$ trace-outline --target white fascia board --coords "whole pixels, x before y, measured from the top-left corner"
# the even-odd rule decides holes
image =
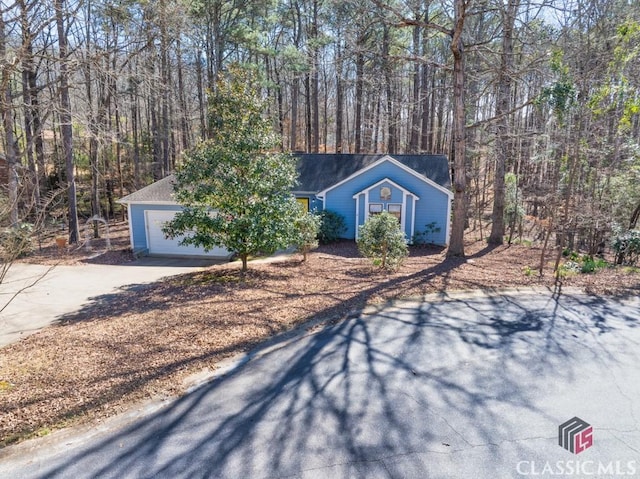
[[[386,155],[373,163],[357,171],[348,177],[318,193],[316,196],[323,198],[326,193],[331,190],[349,181],[367,171],[376,167],[384,162],[388,161],[420,180],[426,183],[449,196],[451,198],[453,198],[453,192],[430,179],[422,175],[411,168],[403,164],[389,155]]]
[[[131,204],[153,205],[172,205],[179,206],[179,203],[178,203],[174,201],[159,201],[161,200],[153,201],[126,201],[118,200],[115,202],[122,204],[133,205]]]
[[[419,197],[410,191],[402,187],[388,178],[384,178],[384,179],[379,181],[374,184],[369,186],[363,190],[359,192],[353,196],[354,199],[359,195],[368,193],[371,190],[379,186],[384,183],[389,183],[399,190],[403,192],[404,195],[410,195],[419,200]]]

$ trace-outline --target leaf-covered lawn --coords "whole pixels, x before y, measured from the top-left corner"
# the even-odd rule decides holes
[[[186,377],[204,368],[214,369],[220,360],[247,350],[269,337],[312,319],[334,321],[358,313],[368,304],[444,291],[529,286],[554,286],[550,270],[542,280],[535,274],[523,274],[527,266],[535,270],[540,253],[540,249],[517,246],[489,249],[481,243],[468,244],[468,260],[445,259],[442,249],[414,248],[401,270],[391,274],[373,272],[367,260],[358,257],[354,242],[345,242],[316,250],[304,264],[297,257],[269,263],[251,264],[249,272],[243,278],[237,263],[214,267],[202,272],[187,274],[150,285],[133,287],[115,296],[98,298],[75,314],[66,316],[61,324],[46,329],[0,351],[0,443],[5,444],[62,426],[95,420],[118,413],[142,399],[177,395],[184,391]],[[578,286],[595,293],[639,293],[640,274],[627,269],[607,269],[594,274],[573,276],[564,280],[564,285]]]

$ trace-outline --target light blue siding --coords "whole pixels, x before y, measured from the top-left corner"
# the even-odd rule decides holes
[[[440,231],[429,236],[429,241],[443,245],[447,242],[446,234],[448,222],[447,216],[449,199],[447,194],[401,168],[389,161],[385,161],[342,184],[328,191],[325,198],[325,208],[339,213],[344,216],[347,227],[346,232],[342,235],[346,239],[354,239],[356,230],[355,219],[355,203],[354,195],[387,178],[406,190],[416,195],[420,198],[416,203],[415,226],[415,233],[425,231],[427,224],[435,222]],[[405,230],[410,240],[411,226],[412,202],[408,197],[405,224]],[[393,187],[392,192],[392,203],[402,203],[401,191]],[[370,193],[379,195],[379,187]],[[399,201],[395,201],[399,194]]]
[[[356,201],[348,195],[341,197],[339,196],[334,198],[328,194],[325,200],[325,209],[333,211],[343,216],[344,217],[346,229],[341,236],[346,239],[355,239],[356,226],[355,223],[355,209]]]
[[[322,211],[323,209],[323,201],[316,197],[314,197],[310,199],[310,207],[311,211]]]
[[[147,249],[147,234],[145,224],[145,210],[151,210],[174,211],[180,211],[181,209],[180,205],[150,204],[130,204],[130,215],[129,222],[132,230],[133,244],[133,251]]]
[[[415,233],[425,232],[428,225],[434,222],[436,228],[441,229],[436,233],[430,233],[424,238],[427,242],[439,245],[445,245],[448,240],[446,235],[448,220],[447,215],[449,198],[446,195],[432,188],[434,194],[428,196],[424,195],[420,195],[420,199],[416,204],[415,227]]]
[[[386,205],[389,203],[402,203],[403,197],[403,192],[398,188],[394,186],[386,181],[379,184],[375,189],[371,190],[370,195],[370,202],[384,203],[386,210]],[[391,199],[382,199],[380,195],[382,187],[388,187],[391,191]]]

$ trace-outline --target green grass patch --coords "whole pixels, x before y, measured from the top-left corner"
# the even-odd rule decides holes
[[[7,391],[13,388],[14,386],[13,384],[6,380],[0,380],[0,392]]]
[[[515,239],[514,241],[513,239],[511,244],[515,245],[519,245],[527,247],[531,247],[533,244],[534,243],[530,240],[526,239]]]
[[[43,437],[51,434],[52,432],[53,431],[49,428],[45,427],[40,429],[36,432],[36,436],[39,437]]]
[[[39,437],[44,437],[52,433],[52,428],[44,427],[36,431],[32,431],[26,430],[22,432],[18,432],[6,436],[0,440],[0,448],[6,447],[15,444],[19,443],[26,440],[33,439]]]
[[[579,252],[566,249],[562,252],[565,258],[565,262],[560,267],[559,273],[561,277],[566,277],[575,274],[589,274],[601,269],[607,268],[611,266],[606,260],[586,254],[581,255]]]

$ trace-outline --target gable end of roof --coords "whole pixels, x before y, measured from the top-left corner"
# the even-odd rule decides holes
[[[118,203],[125,204],[143,203],[150,204],[156,203],[163,204],[176,204],[173,194],[173,187],[175,180],[175,175],[170,175],[136,191],[118,200]]]

